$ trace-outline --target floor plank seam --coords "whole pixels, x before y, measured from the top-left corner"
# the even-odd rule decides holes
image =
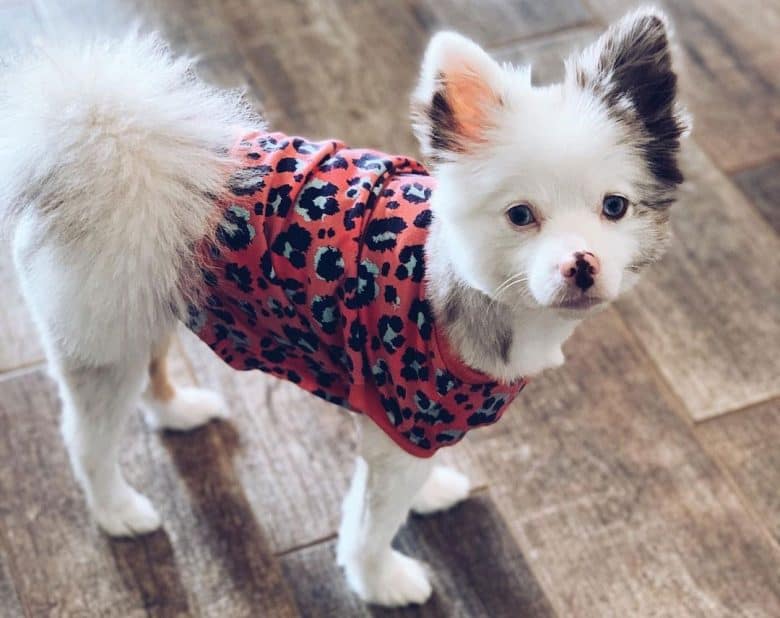
[[[749,166],[740,171],[734,172],[724,173],[728,182],[742,195],[752,212],[760,218],[761,222],[772,230],[771,222],[768,217],[755,202],[751,195],[745,192],[736,180],[736,176],[741,173],[757,169],[774,162],[776,159],[773,158],[757,166]],[[714,161],[712,164],[715,165]]]
[[[709,423],[715,421],[741,413],[746,413],[756,408],[775,402],[780,406],[780,395],[775,394],[765,398],[757,400],[735,408],[730,409],[716,415],[705,418],[698,421],[694,421],[694,426],[698,427]]]
[[[486,44],[484,48],[492,53],[498,53],[504,51],[508,48],[524,45],[528,45],[549,39],[553,39],[560,35],[571,34],[578,31],[583,31],[600,26],[600,24],[597,20],[587,19],[543,32],[538,32],[511,38],[495,43]]]
[[[7,370],[0,370],[0,382],[7,381],[33,373],[40,370],[45,370],[47,367],[47,362],[44,360],[36,360],[15,367]]]
[[[691,430],[694,439],[708,459],[712,462],[734,494],[745,513],[752,521],[758,532],[768,539],[770,547],[780,556],[780,540],[776,539],[767,527],[747,496],[743,493],[738,483],[726,466],[712,449],[708,448],[706,442],[701,439],[700,432],[696,430],[697,425],[684,402],[661,372],[657,363],[647,350],[621,314],[618,312],[619,318],[623,323],[638,349],[645,355],[659,383],[673,403],[672,412],[682,419]],[[722,418],[722,414],[711,418]]]
[[[772,547],[780,560],[780,539],[777,539],[769,528],[759,512],[755,508],[752,501],[742,490],[739,483],[732,473],[727,465],[721,461],[714,449],[709,447],[707,441],[702,439],[699,432],[694,429],[694,434],[696,441],[700,446],[706,455],[711,459],[729,487],[734,493],[736,498],[743,509],[747,517],[751,519],[753,524],[757,529],[767,540],[770,547]]]
[[[274,552],[273,557],[280,558],[296,552],[314,547],[318,545],[324,544],[336,539],[338,535],[334,532],[323,537],[297,545],[291,547],[278,552]]]
[[[553,583],[554,578],[545,567],[544,561],[526,560],[527,567],[547,600],[555,616],[568,616],[565,600],[560,595]],[[533,546],[522,528],[516,530],[509,525],[510,535],[525,560],[527,555],[525,549]],[[488,494],[504,520],[508,519],[504,511],[501,498],[492,493],[488,487]]]
[[[646,357],[648,364],[651,368],[656,380],[669,397],[675,403],[672,407],[673,413],[681,419],[688,427],[693,428],[695,424],[693,416],[682,398],[673,387],[661,370],[659,364],[638,336],[631,325],[625,318],[619,308],[616,312],[637,349]]]
[[[316,539],[275,552],[273,555],[277,558],[283,557],[296,552],[314,547],[335,540],[338,536],[337,532],[333,532],[317,539]],[[473,487],[470,492],[469,498],[485,494],[489,491],[489,486],[483,483]]]
[[[733,169],[731,169],[726,173],[730,177],[735,176],[746,172],[750,172],[775,163],[780,162],[780,153],[776,153],[776,154],[769,156],[762,160],[757,162],[751,162],[745,165],[737,166]]]
[[[634,331],[630,327],[623,316],[618,312],[619,318],[623,323],[637,348],[645,355],[659,383],[673,403],[672,412],[682,419],[691,430],[694,440],[700,447],[707,458],[711,461],[735,496],[747,517],[751,519],[758,532],[768,540],[769,544],[780,559],[780,540],[776,539],[764,523],[759,513],[754,509],[750,500],[742,491],[738,483],[726,466],[712,449],[708,448],[706,442],[701,439],[700,432],[696,430],[697,425],[684,402],[674,390],[661,372],[657,363],[642,344]],[[721,415],[712,418],[720,418]]]

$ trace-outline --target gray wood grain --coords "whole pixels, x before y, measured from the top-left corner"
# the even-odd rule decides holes
[[[777,487],[780,473],[780,400],[772,400],[749,409],[701,423],[696,428],[697,434],[712,455],[722,463],[734,480],[735,484],[755,511],[762,524],[778,543],[780,543],[780,492]]]
[[[734,180],[743,192],[759,210],[776,232],[780,234],[780,158],[758,167],[747,169],[733,176]]]
[[[23,615],[23,610],[19,599],[15,589],[13,573],[9,551],[5,548],[5,542],[2,534],[0,534],[0,617],[5,618],[17,618]]]
[[[404,0],[403,4],[428,33],[446,29],[454,29],[488,47],[495,47],[522,39],[538,36],[590,22],[592,18],[585,2],[578,0],[549,0],[545,2],[536,2],[530,0]]]
[[[773,616],[780,612],[780,551],[757,526],[719,468],[700,445],[689,424],[683,420],[675,399],[658,379],[652,365],[614,310],[607,310],[579,329],[566,347],[567,364],[532,382],[497,426],[473,433],[472,443],[478,464],[491,472],[490,494],[559,616]]]
[[[14,583],[25,612],[31,615],[141,616],[227,615],[234,616],[298,616],[298,612],[257,517],[237,481],[230,455],[238,448],[238,438],[228,424],[214,425],[189,434],[159,436],[146,430],[137,417],[131,421],[122,457],[128,478],[154,501],[165,522],[165,530],[134,540],[109,540],[97,530],[87,513],[82,495],[73,479],[58,429],[58,403],[52,385],[42,372],[35,372],[0,382],[0,494],[4,497],[0,518],[1,545],[14,563]]]
[[[404,552],[427,563],[434,574],[435,590],[432,599],[422,607],[388,610],[365,605],[349,591],[340,569],[335,564],[335,543],[328,542],[294,552],[282,558],[285,575],[293,588],[302,614],[312,618],[338,616],[426,617],[461,618],[488,616],[492,618],[543,617],[555,615],[543,592],[497,510],[488,495],[480,494],[446,513],[427,517],[413,517],[401,531],[396,544]]]
[[[695,145],[690,144],[683,157],[687,179],[672,218],[675,235],[669,253],[661,264],[649,270],[640,285],[619,304],[620,311],[650,353],[662,374],[685,404],[692,418],[698,421],[780,395],[780,354],[780,323],[778,319],[780,279],[780,239],[747,202],[744,197]]]

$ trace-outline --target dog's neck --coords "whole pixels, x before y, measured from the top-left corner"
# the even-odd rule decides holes
[[[545,369],[561,365],[564,359],[561,346],[572,333],[579,320],[566,319],[545,308],[515,307],[496,301],[468,284],[457,274],[450,256],[451,244],[446,241],[442,226],[433,224],[430,228],[426,244],[427,295],[438,323],[443,325],[449,344],[466,364],[498,380],[507,381],[536,374]]]

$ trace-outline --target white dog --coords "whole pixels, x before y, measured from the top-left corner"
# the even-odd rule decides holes
[[[135,535],[158,529],[161,522],[151,503],[124,480],[117,459],[123,422],[140,401],[152,426],[186,431],[224,413],[219,397],[203,390],[172,387],[165,372],[166,341],[181,318],[233,366],[271,371],[358,412],[360,442],[356,473],[345,502],[337,555],[353,590],[367,601],[388,605],[425,602],[432,590],[423,565],[390,547],[410,508],[422,514],[446,508],[468,496],[468,479],[453,470],[432,467],[430,455],[443,444],[457,441],[469,427],[494,421],[529,376],[564,362],[561,346],[584,317],[631,287],[644,267],[658,259],[667,243],[669,208],[682,178],[676,160],[686,123],[677,104],[665,16],[654,10],[641,10],[623,18],[581,54],[568,59],[563,84],[532,87],[529,70],[499,65],[474,43],[452,32],[435,35],[427,50],[412,104],[416,131],[437,183],[409,159],[344,148],[336,142],[313,143],[268,133],[236,97],[204,85],[194,77],[190,60],[174,58],[154,37],[131,35],[121,40],[44,45],[6,70],[0,102],[0,203],[14,230],[14,259],[25,297],[39,330],[63,401],[62,430],[74,471],[96,521],[110,535]]]

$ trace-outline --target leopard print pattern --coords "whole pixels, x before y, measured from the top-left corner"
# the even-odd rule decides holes
[[[466,366],[450,349],[425,296],[425,240],[432,217],[429,202],[435,184],[422,166],[412,159],[367,150],[351,149],[336,141],[313,142],[276,133],[244,135],[232,151],[239,165],[228,181],[226,194],[216,199],[221,214],[212,240],[203,242],[203,290],[200,301],[190,305],[186,324],[227,363],[239,370],[257,369],[290,381],[321,398],[371,417],[392,439],[413,455],[429,457],[441,446],[457,443],[470,428],[495,422],[526,383],[522,379],[503,385]]]

